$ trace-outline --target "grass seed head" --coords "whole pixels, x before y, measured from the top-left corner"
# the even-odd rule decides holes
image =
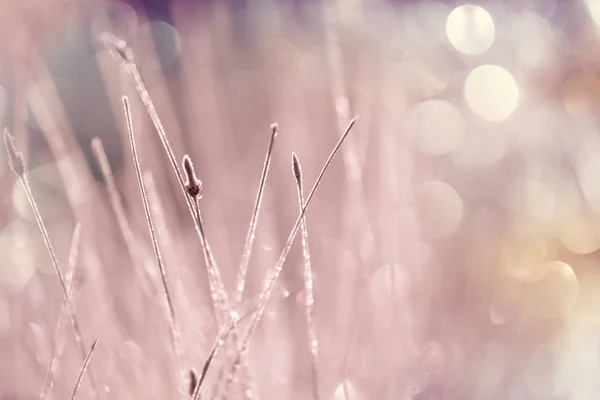
[[[295,178],[300,189],[302,188],[302,173],[300,164],[297,156],[293,151],[292,155],[293,173],[294,171]]]
[[[186,177],[185,188],[188,194],[193,198],[198,198],[200,194],[202,187],[202,183],[196,176],[193,164],[190,157],[186,154],[183,159],[183,167]]]
[[[25,171],[25,163],[23,158],[23,154],[19,151],[17,149],[14,142],[14,138],[6,128],[5,128],[3,133],[4,141],[8,159],[8,164],[15,174],[19,176],[23,175]]]
[[[190,369],[189,374],[189,383],[188,392],[191,397],[193,395],[198,382],[198,378],[196,373],[194,369]]]

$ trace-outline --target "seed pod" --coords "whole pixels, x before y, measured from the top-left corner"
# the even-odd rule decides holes
[[[202,182],[196,177],[194,167],[190,157],[186,154],[183,159],[183,168],[185,172],[186,177],[185,188],[188,194],[193,198],[198,198],[200,194],[202,187]]]
[[[23,175],[25,171],[25,163],[23,158],[23,154],[17,150],[14,142],[14,138],[6,128],[4,130],[4,141],[8,159],[8,164],[15,174],[19,176]]]

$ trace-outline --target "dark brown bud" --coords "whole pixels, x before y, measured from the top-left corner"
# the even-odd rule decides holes
[[[184,184],[187,192],[192,198],[198,198],[200,194],[202,187],[202,182],[196,177],[194,167],[190,157],[186,154],[183,159],[183,167],[185,174],[186,180]]]
[[[300,164],[297,156],[293,151],[292,155],[293,167],[295,178],[300,189],[302,189],[302,173]]]
[[[191,397],[193,395],[198,382],[198,378],[194,369],[190,369],[189,374],[189,379],[190,379],[189,383],[188,392]]]

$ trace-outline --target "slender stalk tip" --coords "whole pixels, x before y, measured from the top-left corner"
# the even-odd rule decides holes
[[[344,141],[350,133],[354,125],[358,119],[358,115],[350,121],[342,135],[338,140],[324,164],[313,186],[304,202],[300,213],[289,235],[285,245],[275,266],[270,276],[266,277],[265,287],[261,293],[258,310],[251,322],[242,340],[237,360],[239,360],[240,356],[246,352],[250,342],[250,340],[262,318],[267,304],[272,294],[274,286],[283,268],[284,263],[292,246],[293,241],[303,220],[306,211],[316,190],[319,186],[330,164],[342,145]]]
[[[106,48],[119,60],[124,61],[130,63],[134,62],[133,52],[124,40],[120,39],[114,35],[108,32],[104,32],[100,35],[100,39]]]
[[[318,343],[313,316],[314,295],[313,288],[313,278],[308,241],[308,231],[306,219],[306,215],[303,215],[301,221],[302,243],[304,263],[304,269],[303,273],[304,277],[305,303],[305,313],[307,328],[307,336],[309,344],[309,350],[311,359],[310,364],[312,380],[312,386],[313,400],[319,400],[319,394],[317,368]],[[296,154],[292,152],[293,167],[297,185],[298,193],[298,201],[300,209],[302,215],[304,208],[304,201],[301,166]]]
[[[301,166],[298,159],[297,155],[293,152],[292,155],[292,159],[293,169],[296,181],[299,188],[302,188],[302,173]]]
[[[271,127],[272,136],[277,136],[279,132],[279,127],[278,123],[275,122],[271,124],[270,129]]]
[[[25,173],[25,163],[23,158],[23,154],[19,151],[17,149],[14,142],[14,138],[6,128],[5,128],[3,132],[3,137],[8,159],[8,165],[16,175],[21,176]]]
[[[262,170],[256,199],[245,242],[241,261],[236,280],[236,290],[233,305],[239,304],[243,295],[250,257],[252,252],[252,247],[258,222],[258,218],[264,193],[267,178],[272,158],[275,141],[278,135],[279,124],[275,123],[271,123],[271,135]]]
[[[183,158],[183,162],[182,163],[186,178],[184,185],[187,192],[192,198],[196,199],[200,194],[202,187],[202,183],[196,176],[194,167],[190,157],[186,154]]]
[[[93,148],[97,148],[102,145],[102,143],[99,137],[95,137],[91,139],[91,144]]]
[[[125,95],[124,94],[121,98],[122,101],[125,109],[126,113],[130,115],[131,114],[130,110],[130,106],[128,97]]]

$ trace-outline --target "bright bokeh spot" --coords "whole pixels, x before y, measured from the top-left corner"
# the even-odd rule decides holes
[[[548,254],[548,248],[546,239],[542,236],[515,236],[507,239],[503,244],[500,257],[501,268],[510,276],[520,281],[534,281],[540,279],[544,273],[540,269],[540,265],[544,262]]]
[[[567,316],[571,313],[579,298],[579,282],[577,277],[571,266],[561,261],[552,261],[545,264],[539,269],[545,273],[540,280],[532,284],[528,289],[528,293],[530,297],[530,310],[537,318],[557,318],[563,316]]]
[[[516,184],[512,192],[510,202],[510,206],[513,212],[520,218],[524,217],[538,223],[550,223],[554,221],[556,213],[556,202],[555,195],[546,183],[537,179],[526,179]]]
[[[428,238],[441,238],[450,235],[458,226],[463,218],[464,208],[461,197],[453,187],[446,183],[441,181],[427,181],[418,189],[416,203],[419,211],[422,233]]]
[[[464,86],[464,94],[468,104],[475,114],[486,120],[493,121],[502,121],[509,117],[515,110],[519,102],[520,95],[518,86],[512,75],[505,69],[496,65],[484,65],[476,68],[471,71],[466,79]]]
[[[446,24],[446,30],[447,36],[451,44],[460,52],[469,55],[481,54],[485,52],[492,46],[495,36],[495,27],[494,22],[491,16],[484,8],[473,5],[463,5],[456,8],[449,14]]]
[[[553,37],[551,27],[545,19],[535,13],[527,12],[518,14],[514,17],[508,33],[515,49],[517,58],[521,66],[528,68],[536,68],[551,61],[553,41]]]
[[[598,28],[600,28],[600,3],[596,0],[583,0],[586,5],[590,16]]]
[[[465,124],[461,112],[457,107],[446,101],[440,100],[431,100],[419,104],[414,107],[408,117],[408,131],[412,138],[414,144],[417,149],[424,154],[435,155],[440,155],[449,153],[456,149],[460,144],[463,138],[465,130]]]
[[[600,249],[600,230],[599,225],[595,220],[583,215],[574,215],[564,221],[560,230],[560,239],[562,244],[570,251],[576,254],[584,255],[592,253]]]

